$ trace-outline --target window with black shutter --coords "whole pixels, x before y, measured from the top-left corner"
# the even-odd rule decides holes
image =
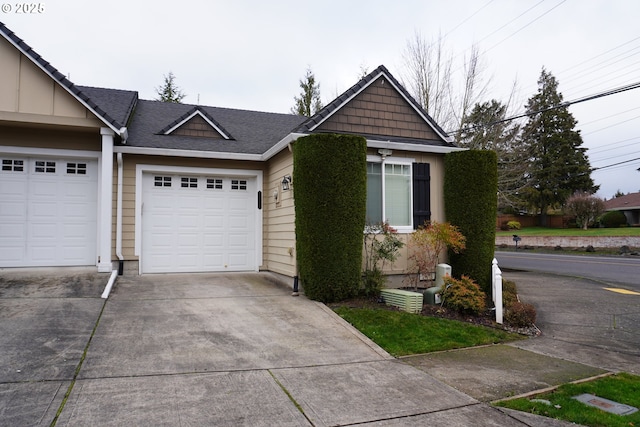
[[[415,230],[426,222],[431,220],[430,191],[430,163],[413,163],[413,226]]]

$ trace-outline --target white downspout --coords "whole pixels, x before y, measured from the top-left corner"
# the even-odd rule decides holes
[[[124,258],[122,254],[122,207],[123,173],[123,160],[122,153],[117,153],[117,195],[116,218],[116,255],[119,261],[119,266],[118,270],[113,270],[110,276],[110,278],[101,296],[102,299],[107,299],[116,280],[118,275],[122,275],[123,271],[123,262]],[[123,127],[120,131],[123,145],[124,143],[125,145],[128,135],[127,129]]]
[[[122,254],[122,217],[123,179],[123,158],[122,153],[117,153],[117,195],[116,218],[116,256],[118,257],[119,263],[118,274],[123,275],[123,264],[124,258]]]

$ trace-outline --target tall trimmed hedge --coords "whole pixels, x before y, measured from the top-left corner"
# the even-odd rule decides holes
[[[464,275],[468,276],[475,280],[485,292],[491,292],[491,268],[495,247],[495,226],[497,211],[497,156],[494,151],[482,150],[471,150],[448,153],[445,157],[445,169],[444,188],[445,210],[446,219],[452,224],[457,226],[462,234],[466,237],[466,249],[459,254],[450,253],[450,261],[453,275],[457,277]]]
[[[329,134],[318,134],[300,138],[294,143],[293,157],[294,163],[293,180],[295,191],[295,219],[297,259],[301,281],[306,297],[324,302],[338,301],[353,296],[359,289],[361,276],[363,234],[366,212],[366,139],[356,136]]]

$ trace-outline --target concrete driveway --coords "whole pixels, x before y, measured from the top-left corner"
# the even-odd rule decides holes
[[[80,271],[65,277],[49,272],[35,275],[3,274],[0,279],[0,418],[5,425],[164,425],[281,426],[372,425],[417,425],[486,426],[553,425],[520,422],[506,413],[486,405],[438,381],[426,373],[394,359],[321,304],[290,294],[290,288],[274,281],[266,274],[219,274],[153,275],[119,279],[108,301],[99,298],[108,276]]]

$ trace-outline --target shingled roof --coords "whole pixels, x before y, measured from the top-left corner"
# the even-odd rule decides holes
[[[85,95],[110,117],[112,117],[114,122],[122,126],[127,126],[127,123],[135,107],[138,100],[138,92],[134,91],[80,86],[76,85],[81,91]]]
[[[286,136],[303,121],[307,118],[289,114],[271,113],[243,110],[146,100],[139,100],[128,127],[129,135],[127,145],[133,147],[217,152],[261,155]],[[196,109],[202,112],[234,138],[232,139],[218,139],[179,135],[165,134],[166,130],[190,115]]]
[[[605,207],[607,211],[616,210],[631,210],[640,209],[640,192],[639,192],[613,198],[609,200],[605,201]]]
[[[123,116],[119,120],[112,116],[96,102],[89,94],[84,92],[81,87],[75,85],[60,72],[7,27],[4,23],[0,22],[0,34],[23,54],[31,60],[37,66],[63,87],[87,108],[93,112],[98,118],[110,127],[117,133],[126,123]]]

